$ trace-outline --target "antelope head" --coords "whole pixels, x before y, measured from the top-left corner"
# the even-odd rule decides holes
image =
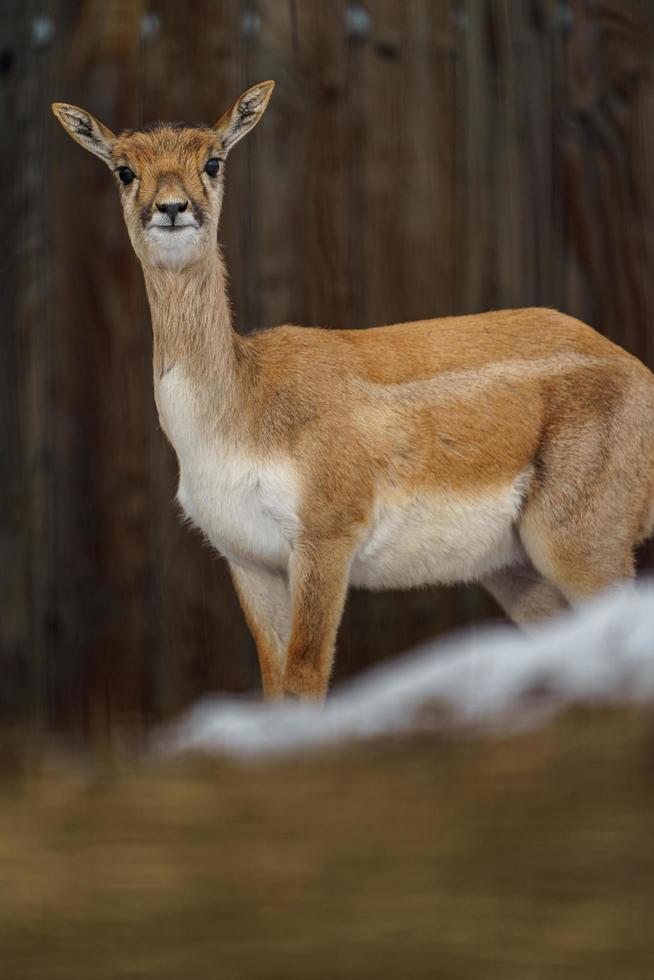
[[[224,189],[224,165],[229,151],[258,122],[266,108],[274,86],[274,81],[265,81],[246,90],[213,126],[172,123],[157,123],[133,130],[126,130],[116,135],[86,110],[66,103],[53,103],[54,114],[71,137],[105,162],[115,175],[127,228],[134,250],[143,264],[178,271],[199,262],[215,245]]]

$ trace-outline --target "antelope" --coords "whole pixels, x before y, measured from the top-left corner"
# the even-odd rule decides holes
[[[218,231],[228,153],[262,118],[275,84],[269,80],[247,89],[213,126],[157,123],[115,134],[86,110],[55,102],[53,112],[72,138],[105,162],[115,175],[129,237],[142,266],[152,319],[154,393],[161,426],[180,464],[177,502],[226,560],[258,652],[264,696],[322,699],[327,692],[337,632],[349,585],[379,590],[476,581],[484,585],[514,623],[526,627],[634,576],[634,547],[654,531],[654,376],[641,362],[575,318],[547,308],[514,309],[351,330],[282,325],[240,337],[233,327]]]

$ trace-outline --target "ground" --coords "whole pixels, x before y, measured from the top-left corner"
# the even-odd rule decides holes
[[[236,980],[339,980],[365,978],[548,980],[592,976],[594,980],[644,980],[654,975],[654,938],[650,924],[654,897],[654,725],[650,707],[571,709],[537,730],[503,737],[410,737],[336,749],[294,759],[240,763],[195,757],[137,765],[115,750],[85,762],[15,747],[5,758],[5,777],[0,785],[0,976],[9,980],[104,980],[232,978]]]

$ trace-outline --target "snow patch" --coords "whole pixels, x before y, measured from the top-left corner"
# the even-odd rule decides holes
[[[165,754],[195,751],[219,753],[242,758],[278,755],[336,745],[343,742],[424,731],[485,729],[498,731],[537,724],[563,706],[574,703],[634,703],[654,700],[654,579],[630,588],[621,588],[541,626],[528,636],[507,627],[490,627],[481,633],[464,634],[424,646],[394,661],[375,668],[333,694],[324,706],[296,702],[268,703],[222,698],[205,699],[157,738],[157,749]]]

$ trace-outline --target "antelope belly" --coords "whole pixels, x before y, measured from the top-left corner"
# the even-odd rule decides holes
[[[374,589],[407,588],[430,584],[448,584],[475,580],[514,561],[523,553],[515,528],[524,497],[526,479],[521,476],[508,487],[465,493],[441,491],[421,494],[402,501],[378,501],[371,526],[355,555],[351,568],[350,581],[352,585]]]

